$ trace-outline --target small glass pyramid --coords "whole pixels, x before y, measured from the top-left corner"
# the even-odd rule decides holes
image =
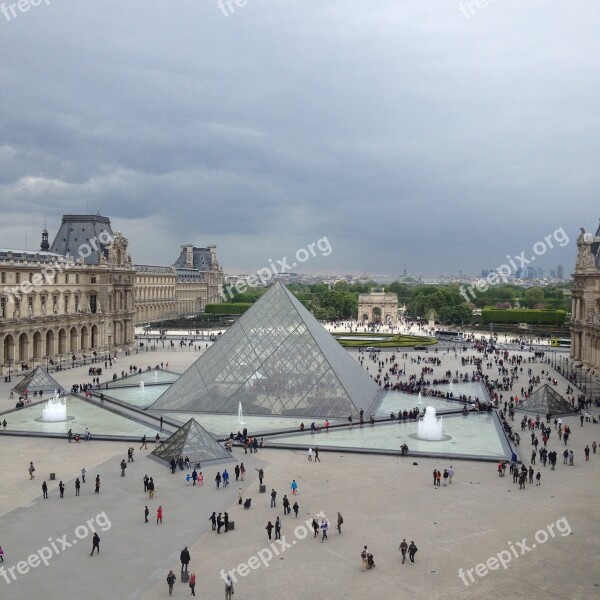
[[[571,413],[575,412],[573,407],[570,403],[548,384],[544,384],[542,387],[536,390],[525,400],[517,408],[523,411],[540,413],[542,415],[546,415],[549,411],[552,415],[557,414]]]
[[[48,372],[43,366],[38,366],[38,367],[17,384],[13,389],[21,394],[27,390],[31,395],[34,392],[42,392],[54,394],[57,389],[60,392],[64,391],[62,387]]]

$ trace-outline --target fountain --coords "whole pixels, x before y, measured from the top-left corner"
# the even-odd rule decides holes
[[[142,393],[143,392],[145,391],[145,385],[143,381],[141,381],[139,385],[139,387]]]
[[[420,391],[419,390],[418,396],[418,400],[417,404],[420,405],[422,404],[422,396]]]
[[[245,425],[245,424],[242,420],[243,416],[242,409],[241,401],[239,402],[238,411],[238,424],[241,425]]]
[[[55,397],[49,399],[42,411],[42,415],[41,420],[45,422],[57,422],[69,420],[67,416],[67,412],[66,401],[59,398],[57,393]]]
[[[433,441],[439,441],[444,439],[442,428],[442,418],[436,419],[436,409],[428,405],[425,410],[425,414],[423,418],[418,421],[417,428],[417,436],[419,439]]]
[[[155,370],[154,375],[154,380],[157,381],[158,381],[158,372],[159,371]]]

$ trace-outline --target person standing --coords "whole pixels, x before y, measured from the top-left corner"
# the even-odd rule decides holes
[[[71,443],[72,443],[72,439],[73,435],[72,433],[72,429],[69,429],[68,434],[67,432],[68,442]]]
[[[145,523],[148,523],[149,519],[148,520],[149,514],[149,510],[147,504],[145,507],[144,513]]]
[[[318,536],[319,528],[319,524],[316,516],[315,516],[312,521],[312,525],[314,533],[313,539],[317,538]]]
[[[585,460],[586,462],[589,461],[590,451],[589,445],[586,445],[585,450],[584,448]]]
[[[240,480],[239,479],[240,473],[240,469],[239,465],[236,465],[234,470],[235,474],[236,481]]]
[[[229,528],[229,517],[227,512],[224,512],[223,517],[223,522],[224,530],[225,534],[228,530]]]
[[[81,483],[85,483],[86,482],[85,479],[87,471],[86,471],[85,467],[81,469]]]
[[[133,446],[128,449],[128,462],[134,462],[133,456],[134,450]]]
[[[368,551],[366,544],[361,551],[361,556],[363,568],[363,570],[367,570],[368,568],[368,561],[367,557]]]
[[[184,572],[187,573],[188,571],[188,566],[191,559],[191,557],[188,549],[187,546],[181,551],[180,555],[181,567],[181,571],[182,577]]]
[[[242,493],[242,488],[238,488],[238,503],[240,506],[243,502]]]
[[[220,489],[221,479],[221,475],[218,471],[215,477],[216,489],[218,490]]]
[[[157,510],[157,524],[162,524],[163,522],[163,509],[161,505],[160,505]]]
[[[445,469],[443,475],[443,486],[447,486],[447,482],[448,480],[449,474],[447,470],[448,469]]]
[[[271,503],[270,507],[272,508],[276,507],[276,498],[277,492],[273,489],[272,488],[271,497]]]
[[[259,483],[259,485],[262,485],[264,476],[264,472],[262,468],[260,469],[254,469],[258,471]],[[243,467],[241,467],[241,472],[244,473]],[[243,476],[242,479],[243,481]]]
[[[123,458],[120,464],[121,472],[121,477],[125,477],[125,469],[127,468],[127,464],[124,459]]]
[[[232,600],[232,596],[234,593],[233,581],[230,575],[228,573],[225,578],[225,600]]]
[[[245,469],[243,462],[241,463],[240,464],[240,475],[241,481],[244,481]],[[262,480],[261,478],[261,482],[262,484]]]
[[[80,482],[79,478],[76,478],[75,485],[75,495],[76,497],[80,495]]]
[[[96,477],[95,482],[95,493],[99,493],[100,487],[100,478],[99,473]]]
[[[327,537],[327,533],[329,526],[328,522],[326,518],[324,518],[320,526],[322,533],[322,540],[320,541],[324,542]]]
[[[575,451],[571,450],[569,452],[569,466],[574,466],[574,452]]]
[[[64,498],[64,491],[65,487],[62,481],[62,479],[59,483],[59,488],[60,498]]]
[[[408,543],[407,545],[406,539],[403,539],[399,547],[400,552],[401,550],[402,558],[402,564],[406,563],[405,562],[407,552],[408,548]]]
[[[217,517],[216,518],[217,529],[217,533],[220,534],[220,531],[223,526],[223,524],[222,513],[218,513]]]
[[[271,541],[272,537],[272,533],[273,525],[270,520],[268,523],[266,527],[264,528],[267,530],[268,540]]]
[[[92,540],[92,551],[90,555],[91,556],[93,556],[94,552],[96,549],[99,555],[100,550],[99,546],[100,540],[99,536],[97,532],[94,532],[94,534]]]
[[[418,550],[418,549],[415,544],[412,540],[408,548],[408,553],[411,564],[415,565],[415,555]]]
[[[536,486],[542,485],[541,484],[541,474],[539,470],[536,475]]]
[[[174,584],[176,580],[176,577],[172,570],[170,570],[166,579],[166,580],[168,584],[169,596],[172,596]]]
[[[146,494],[148,490],[148,486],[149,478],[147,474],[146,473],[143,479],[144,487],[144,491]]]
[[[155,485],[151,476],[148,482],[148,488],[149,498],[152,499],[153,499],[155,492]]]
[[[42,484],[43,499],[48,499],[48,489],[47,484],[45,481]]]
[[[275,527],[275,540],[280,539],[281,539],[281,522],[279,518],[279,517],[276,518]]]
[[[0,545],[0,563],[3,563],[4,561],[4,551]]]
[[[282,501],[283,509],[284,511],[284,515],[288,514],[291,512],[289,498],[288,500],[287,495],[284,494]]]
[[[313,452],[312,448],[309,448],[307,454],[307,460],[308,462],[312,462]]]
[[[191,590],[191,596],[195,596],[196,574],[193,571],[190,575],[189,580],[189,586]]]
[[[155,437],[155,447],[158,447],[160,443],[160,435],[158,432]]]
[[[341,527],[343,523],[343,518],[340,512],[338,512],[337,515],[337,525],[338,533],[341,534]],[[297,512],[295,508],[296,515],[297,517]]]
[[[35,477],[33,473],[35,472],[35,468],[32,461],[30,464],[28,470],[30,476],[30,480],[33,480]]]
[[[211,521],[212,527],[212,531],[215,531],[216,529],[216,525],[217,521],[216,516],[216,512],[213,512],[211,516],[210,516],[208,520]]]

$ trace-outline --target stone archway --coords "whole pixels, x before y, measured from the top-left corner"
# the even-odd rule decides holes
[[[69,349],[70,353],[76,353],[77,349],[78,333],[76,328],[72,327],[70,331],[70,338]]]
[[[13,336],[9,334],[5,336],[3,345],[4,349],[4,361],[8,363],[8,360],[14,361],[15,355],[14,356],[15,348],[15,344]]]
[[[82,351],[88,349],[88,343],[89,339],[88,330],[87,326],[83,325],[81,329],[80,342],[80,348]]]
[[[381,323],[382,321],[382,311],[381,307],[375,305],[372,309],[370,322],[375,323]]]
[[[45,350],[46,356],[54,356],[56,352],[55,351],[55,335],[53,330],[48,330],[46,334],[46,346]]]
[[[18,359],[20,362],[24,362],[28,360],[29,348],[29,339],[26,333],[22,333],[19,337],[18,348]]]
[[[43,353],[42,334],[38,331],[36,331],[33,336],[33,359],[40,359]]]
[[[90,348],[93,349],[97,348],[98,344],[98,329],[96,325],[93,325],[91,329],[91,341]]]
[[[67,334],[65,329],[61,328],[59,331],[58,336],[58,354],[63,355],[67,352]]]

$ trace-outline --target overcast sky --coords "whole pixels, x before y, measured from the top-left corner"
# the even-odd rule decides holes
[[[579,226],[595,232],[600,214],[600,3],[596,0],[492,0],[481,10],[468,0],[402,0],[236,0],[219,7],[218,0],[46,0],[25,12],[0,14],[0,247],[37,248],[45,218],[52,240],[63,213],[102,213],[128,238],[135,263],[170,264],[177,258],[182,243],[217,244],[219,259],[226,272],[249,272],[268,265],[325,236],[333,249],[330,255],[313,257],[294,271],[321,273],[422,274],[478,273],[506,262],[506,255],[532,255],[532,246],[562,227],[571,243],[548,251],[534,263],[549,269],[564,263],[565,274],[572,272]]]

